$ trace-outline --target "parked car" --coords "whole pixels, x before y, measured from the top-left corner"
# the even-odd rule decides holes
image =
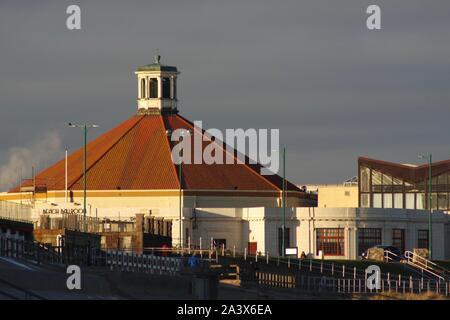
[[[404,258],[403,254],[400,249],[394,246],[382,245],[377,245],[371,248],[370,248],[361,254],[362,259],[368,259],[368,254],[370,249],[379,248],[380,248],[386,251],[393,253],[392,255],[388,255],[389,259],[389,261],[399,261],[403,259]]]

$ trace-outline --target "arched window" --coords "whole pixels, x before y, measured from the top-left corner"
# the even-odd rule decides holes
[[[146,87],[145,83],[145,79],[143,79],[145,78],[141,79],[141,99],[145,99],[146,97],[145,91]]]
[[[170,78],[162,78],[162,98],[170,98]]]
[[[158,98],[158,79],[156,78],[151,78],[149,82],[149,98]]]
[[[172,78],[173,84],[173,99],[177,99],[177,85],[176,78]]]

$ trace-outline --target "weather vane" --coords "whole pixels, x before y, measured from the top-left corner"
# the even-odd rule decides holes
[[[160,61],[161,57],[159,53],[159,49],[156,49],[155,52],[155,56],[154,54],[153,59],[154,63],[159,65],[160,63]]]

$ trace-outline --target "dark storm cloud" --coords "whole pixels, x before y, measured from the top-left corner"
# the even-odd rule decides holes
[[[0,163],[6,163],[10,147],[29,145],[48,132],[59,132],[63,146],[72,149],[81,145],[81,133],[67,128],[67,121],[87,121],[99,123],[101,127],[92,136],[100,134],[134,113],[137,88],[133,73],[136,67],[150,62],[155,49],[159,48],[165,63],[177,65],[180,69],[180,109],[183,115],[193,120],[203,120],[206,127],[229,128],[280,128],[281,141],[288,149],[288,175],[295,182],[336,182],[356,173],[356,157],[362,155],[402,162],[417,162],[417,152],[433,152],[436,159],[450,158],[448,124],[450,117],[450,2],[446,1],[327,1],[206,1],[1,1],[0,10]],[[66,6],[79,3],[82,11],[82,31],[69,31],[65,28]],[[365,26],[366,11],[368,4],[379,4],[382,11],[382,31],[368,31]]]

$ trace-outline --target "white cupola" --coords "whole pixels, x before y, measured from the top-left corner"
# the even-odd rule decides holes
[[[155,55],[152,64],[146,65],[138,68],[136,72],[138,83],[138,97],[137,102],[138,110],[138,114],[151,114],[165,112],[177,112],[177,85],[176,80],[179,73],[176,67],[161,65],[160,60],[161,59],[160,55]]]

